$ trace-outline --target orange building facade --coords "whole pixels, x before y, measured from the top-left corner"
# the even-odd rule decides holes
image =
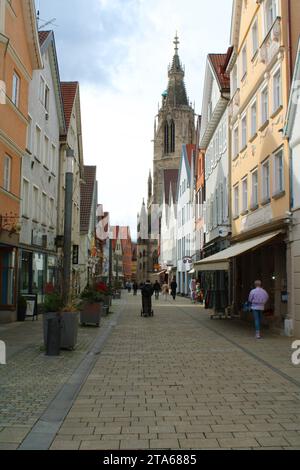
[[[33,0],[12,0],[11,2],[0,0],[0,322],[16,320],[16,306],[18,250],[20,226],[20,189],[22,156],[25,152],[27,142],[29,85],[32,78],[33,70],[42,68],[42,64],[37,31],[35,9]]]

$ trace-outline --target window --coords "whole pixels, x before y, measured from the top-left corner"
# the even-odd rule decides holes
[[[248,209],[248,181],[246,177],[242,182],[242,210],[244,214]]]
[[[239,150],[239,131],[238,127],[236,127],[233,132],[233,146],[234,158],[238,156]]]
[[[35,155],[38,160],[41,161],[41,130],[37,125],[36,128],[36,142]]]
[[[245,115],[242,119],[242,137],[241,148],[244,149],[247,145],[247,116]]]
[[[254,57],[258,50],[259,45],[258,38],[258,25],[257,20],[256,20],[253,25],[252,30],[252,41],[253,53],[253,57]]]
[[[50,90],[48,86],[46,84],[45,89],[44,105],[46,110],[49,111],[49,104],[50,94]]]
[[[256,169],[252,174],[252,200],[251,202],[252,208],[256,208],[258,205],[258,172]]]
[[[52,144],[51,155],[50,170],[51,168],[52,173],[56,174],[56,149],[55,145]]]
[[[251,107],[251,137],[253,137],[256,135],[257,131],[257,105],[256,100],[255,102]]]
[[[10,192],[11,188],[11,177],[12,161],[11,157],[10,157],[6,155],[4,158],[4,173],[3,186],[6,191]]]
[[[45,226],[47,223],[47,196],[44,192],[42,195],[42,222]]]
[[[43,162],[45,166],[49,169],[49,138],[46,136],[45,135],[44,142],[44,157]]]
[[[12,94],[12,101],[17,108],[19,106],[19,102],[20,84],[20,79],[18,75],[14,72],[13,75]]]
[[[29,217],[29,183],[27,180],[23,179],[23,188],[22,207],[22,215],[26,217]]]
[[[265,12],[266,16],[266,33],[268,33],[272,27],[276,19],[277,15],[277,9],[276,0],[266,0],[266,8]]]
[[[54,227],[55,223],[54,205],[54,199],[52,198],[50,198],[50,215],[49,213],[50,218],[49,223],[51,227]]]
[[[283,156],[283,152],[281,149],[274,157],[274,161],[275,181],[275,188],[274,195],[282,193],[284,190],[284,171]]]
[[[234,94],[238,88],[238,72],[237,65],[236,63],[233,69],[232,76],[232,86],[233,96]]]
[[[268,96],[268,89],[269,88],[265,87],[261,94],[261,104],[262,112],[261,110],[262,116],[262,125],[266,123],[268,121],[269,115]]]
[[[242,51],[242,78],[243,80],[247,73],[247,46],[245,45]]]
[[[37,222],[39,221],[40,214],[39,205],[39,188],[35,186],[33,188],[33,220]]]
[[[278,108],[282,105],[281,92],[281,72],[279,69],[275,74],[273,78],[273,112],[277,111]]]
[[[40,76],[40,81],[39,98],[41,103],[44,104],[45,92],[45,81],[42,76],[41,78]]]
[[[270,199],[270,164],[269,160],[263,164],[262,169],[262,195],[263,203],[265,203],[269,201]]]
[[[28,116],[27,136],[27,151],[28,149],[31,153],[32,151],[32,120],[30,116]]]
[[[239,215],[239,186],[235,186],[234,189],[234,217],[238,217]]]

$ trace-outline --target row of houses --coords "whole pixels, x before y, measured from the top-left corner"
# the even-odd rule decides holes
[[[79,82],[61,82],[54,33],[51,31],[38,31],[34,0],[0,0],[0,243],[0,322],[15,321],[19,295],[36,294],[38,303],[42,304],[46,293],[64,284],[63,275],[65,223],[66,173],[72,174],[73,186],[70,203],[72,214],[70,285],[70,293],[75,296],[83,290],[93,275],[101,274],[103,258],[103,244],[96,236],[97,219],[103,208],[98,208],[98,190],[96,178],[96,166],[84,166]]]
[[[179,293],[188,295],[191,278],[198,279],[203,289],[206,306],[216,312],[230,312],[239,316],[255,280],[260,278],[271,297],[267,309],[275,325],[282,328],[286,319],[292,321],[295,335],[300,336],[300,233],[299,229],[300,185],[300,125],[299,102],[300,56],[300,13],[298,0],[234,0],[232,18],[230,47],[222,53],[208,54],[203,89],[202,112],[197,121],[196,138],[193,143],[183,142],[181,159],[179,169],[165,170],[162,180],[163,192],[159,255],[160,269],[172,278],[176,275]]]

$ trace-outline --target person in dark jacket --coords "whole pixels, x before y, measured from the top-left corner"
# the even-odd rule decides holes
[[[178,284],[177,286],[176,278],[174,277],[170,287],[171,287],[171,294],[174,300],[176,300],[177,290]]]
[[[141,290],[142,296],[143,313],[146,314],[150,315],[152,310],[152,304],[151,299],[153,295],[154,291],[153,287],[150,281],[148,279]]]
[[[159,295],[161,291],[161,287],[158,281],[156,280],[153,287],[155,295],[156,300],[160,299],[159,298]]]

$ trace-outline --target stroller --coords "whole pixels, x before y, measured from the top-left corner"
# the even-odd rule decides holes
[[[142,305],[141,316],[144,317],[153,317],[154,313],[152,307],[152,297],[154,292],[153,289],[152,285],[150,283],[146,283],[142,289]]]

